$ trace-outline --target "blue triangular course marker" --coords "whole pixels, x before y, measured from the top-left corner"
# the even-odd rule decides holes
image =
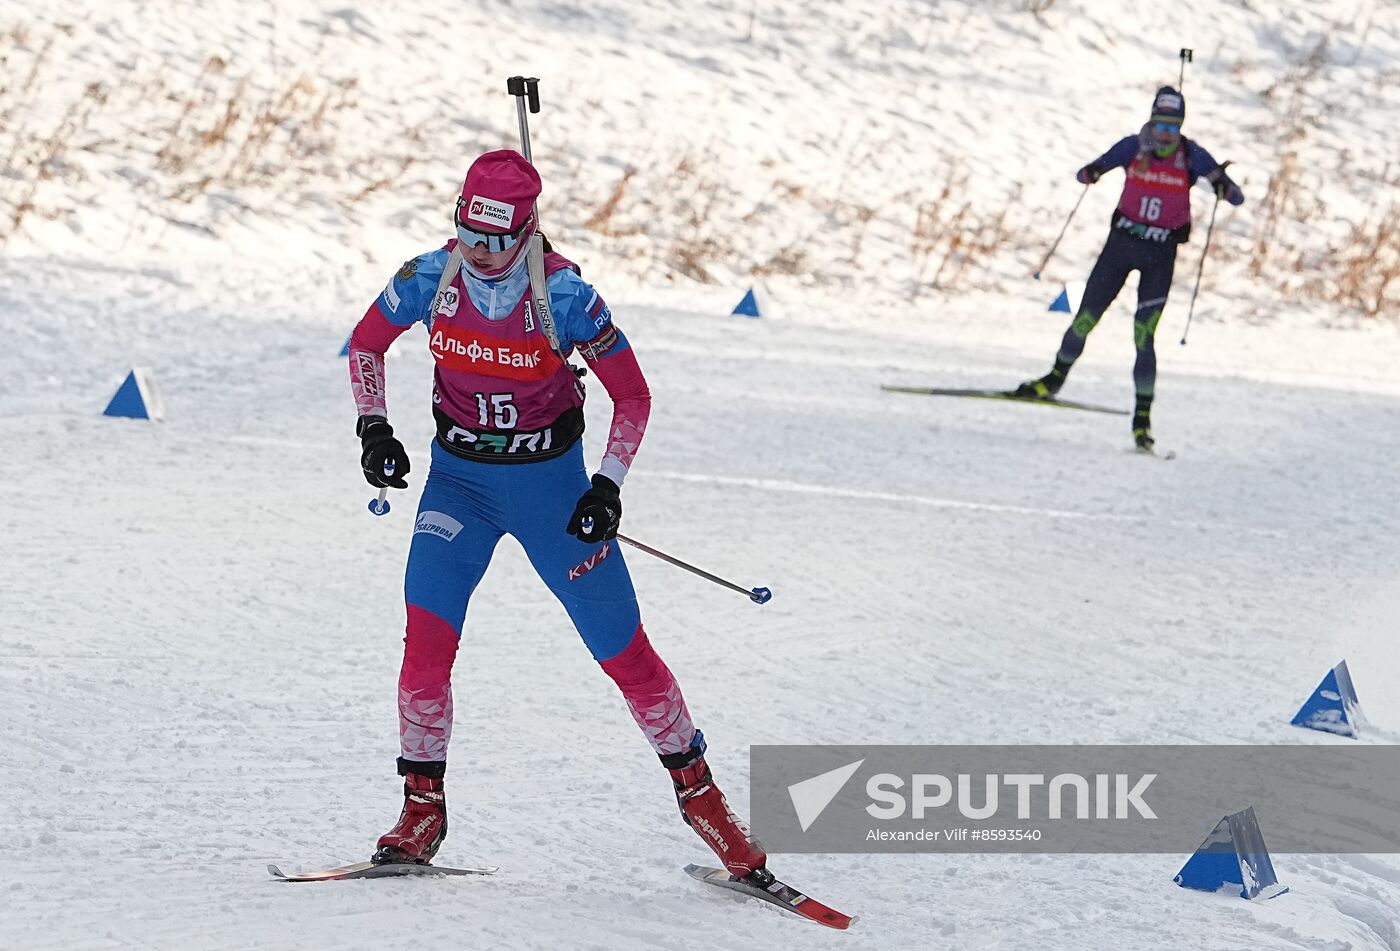
[[[163,414],[161,403],[149,374],[145,369],[134,368],[129,373],[108,404],[102,415],[113,417],[141,419],[160,419]]]
[[[1065,284],[1061,292],[1048,308],[1050,312],[1077,313],[1081,303],[1086,285],[1082,282],[1070,282]]]
[[[1288,888],[1279,884],[1252,806],[1243,811],[1223,817],[1175,877],[1175,882],[1182,887],[1216,893],[1225,888],[1245,899],[1273,898],[1286,893]]]
[[[338,356],[345,357],[349,357],[350,338],[348,336]]]
[[[1314,692],[1302,706],[1291,721],[1293,725],[1355,738],[1364,720],[1346,662],[1342,660],[1326,674]]]
[[[757,318],[761,317],[753,289],[751,287],[743,298],[730,314],[733,315],[739,315]]]

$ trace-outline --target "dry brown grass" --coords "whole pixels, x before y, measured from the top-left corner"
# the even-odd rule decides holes
[[[970,269],[986,265],[1011,242],[1007,219],[1020,194],[1019,187],[1014,188],[994,214],[989,215],[978,208],[977,204],[965,197],[970,173],[960,160],[946,157],[941,168],[929,174],[924,195],[916,198],[914,228],[910,238],[917,282],[937,290],[951,290],[965,285]],[[937,264],[931,275],[928,270],[936,258]]]
[[[789,277],[814,286],[833,279],[818,262],[840,263],[832,274],[868,271],[876,255],[911,253],[920,272],[920,286],[948,290],[978,280],[995,255],[1005,251],[1009,236],[1007,219],[1020,195],[1014,188],[991,210],[965,197],[968,172],[958,160],[948,159],[928,172],[904,177],[902,187],[881,193],[851,186],[845,175],[868,164],[871,153],[893,147],[887,142],[856,142],[835,181],[798,183],[782,178],[779,163],[759,157],[756,167],[779,173],[762,194],[737,192],[731,173],[705,150],[686,150],[666,156],[651,156],[621,174],[602,203],[582,215],[581,228],[612,239],[611,252],[629,260],[651,255],[660,269],[656,277],[713,282],[720,273],[770,277]]]
[[[1354,226],[1336,257],[1339,268],[1337,283],[1330,297],[1373,317],[1400,312],[1400,204],[1393,203],[1374,221],[1364,221]]]
[[[0,85],[0,150],[6,153],[6,177],[0,180],[0,246],[20,232],[31,215],[52,218],[73,212],[74,193],[85,180],[85,157],[120,152],[126,159],[124,187],[136,193],[143,208],[160,218],[179,220],[181,206],[218,191],[234,207],[238,189],[263,189],[283,194],[345,192],[336,202],[348,208],[397,181],[419,161],[423,143],[422,128],[401,129],[390,147],[375,149],[355,143],[363,157],[351,160],[358,177],[352,188],[339,181],[325,157],[346,154],[337,119],[357,106],[357,81],[300,74],[276,82],[258,81],[221,55],[208,55],[193,80],[172,74],[168,67],[127,65],[102,84],[94,84],[65,101],[53,91],[61,88],[66,41],[74,34],[70,26],[58,26],[39,38],[22,25],[1,32],[3,76],[24,78]]]
[[[583,223],[583,228],[613,237],[618,234],[614,227],[612,220],[623,200],[629,183],[635,174],[637,169],[629,168],[621,176],[608,197]]]
[[[1245,271],[1253,279],[1271,285],[1282,302],[1325,301],[1340,304],[1369,317],[1400,317],[1400,230],[1394,222],[1398,204],[1387,197],[1400,188],[1400,176],[1387,164],[1379,174],[1358,164],[1346,150],[1330,155],[1331,165],[1318,166],[1318,157],[1326,151],[1317,131],[1327,114],[1345,111],[1344,103],[1327,100],[1322,93],[1337,87],[1323,85],[1337,43],[1336,33],[1349,27],[1341,24],[1296,52],[1293,64],[1259,93],[1273,114],[1273,122],[1257,129],[1259,143],[1273,152],[1254,156],[1253,163],[1272,165],[1261,193],[1250,188],[1250,201],[1229,235],[1218,234],[1210,253],[1222,263],[1242,259]],[[1344,227],[1330,206],[1348,195],[1375,195],[1362,219]],[[1236,62],[1235,76],[1247,75],[1247,66]]]
[[[775,276],[794,277],[809,273],[812,268],[811,259],[807,250],[798,243],[793,243],[782,248],[767,259],[753,266],[752,274],[757,277],[766,277]]]
[[[355,137],[360,91],[355,78],[334,79],[314,71],[275,77],[251,74],[223,56],[210,53],[194,75],[175,75],[170,66],[130,64],[103,81],[59,98],[72,27],[34,28],[0,25],[0,153],[6,160],[0,183],[0,247],[34,222],[69,214],[91,181],[91,156],[121,154],[123,181],[145,214],[219,234],[221,209],[259,207],[253,191],[342,213],[391,189],[426,194],[437,185],[418,165],[441,151],[442,129],[419,124],[379,139]],[[932,160],[911,154],[895,183],[874,188],[849,176],[909,147],[902,139],[874,139],[855,127],[831,148],[833,180],[797,178],[775,154],[751,156],[747,175],[715,157],[714,142],[637,148],[597,202],[578,208],[583,191],[571,190],[572,210],[549,215],[554,228],[606,246],[606,253],[651,278],[708,282],[746,275],[790,278],[812,286],[846,286],[892,255],[908,266],[912,294],[1001,287],[1008,262],[1043,249],[1039,225],[1015,184],[990,199],[987,181],[971,182],[970,159],[949,147]],[[1330,34],[1296,51],[1292,65],[1259,92],[1272,116],[1255,131],[1261,146],[1248,163],[1269,170],[1265,188],[1249,182],[1249,205],[1238,213],[1223,207],[1210,254],[1291,301],[1332,301],[1374,316],[1400,316],[1400,201],[1400,167],[1361,168],[1344,154],[1335,173],[1319,174],[1317,130],[1322,114],[1342,110],[1344,103],[1321,101],[1318,90],[1336,90]],[[1328,211],[1325,195],[1342,190],[1376,197],[1344,226]],[[580,179],[589,155],[563,157],[551,172],[560,181]],[[1250,74],[1247,62],[1228,65],[1238,80]],[[1035,14],[1050,3],[1027,0],[1024,9]],[[1384,81],[1400,83],[1400,70],[1388,70]]]

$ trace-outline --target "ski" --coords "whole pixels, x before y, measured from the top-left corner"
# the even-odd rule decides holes
[[[498,867],[487,866],[459,868],[413,863],[394,863],[378,864],[366,861],[343,867],[290,875],[283,873],[277,865],[269,864],[267,870],[276,880],[288,882],[311,882],[410,876],[435,876],[490,875],[497,871]]]
[[[845,930],[856,919],[841,913],[809,897],[781,881],[776,880],[765,886],[746,879],[735,878],[726,870],[689,864],[684,867],[687,874],[699,881],[761,900],[806,919],[834,929]]]
[[[1061,408],[1128,416],[1132,415],[1131,411],[1093,404],[1055,398],[1042,398],[1016,395],[1013,391],[1005,391],[986,389],[973,389],[905,386],[880,384],[883,391],[923,395],[948,396],[1010,401],[1045,405]]]
[[[1154,447],[1150,448],[1136,447],[1126,451],[1139,455],[1151,457],[1164,461],[1170,461],[1176,459],[1176,452],[1173,450],[1168,450],[1164,452],[1159,451]]]

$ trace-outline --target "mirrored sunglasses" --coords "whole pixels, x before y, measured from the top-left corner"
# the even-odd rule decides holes
[[[1153,126],[1155,131],[1168,133],[1173,135],[1179,133],[1180,128],[1180,124],[1175,124],[1160,122],[1156,122]]]
[[[532,215],[518,228],[509,232],[491,232],[478,230],[462,221],[462,211],[466,203],[460,196],[457,201],[457,209],[454,217],[459,240],[465,248],[469,249],[483,244],[489,252],[498,252],[513,249],[532,221]]]

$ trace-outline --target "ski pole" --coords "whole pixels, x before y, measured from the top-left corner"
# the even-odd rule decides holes
[[[745,595],[756,604],[766,604],[772,597],[772,591],[766,587],[758,587],[747,589],[696,567],[619,533],[617,539],[677,567],[681,568],[722,586]]]
[[[1179,54],[1181,64],[1177,89],[1180,92],[1184,92],[1184,72],[1186,64],[1193,61],[1193,50],[1188,48],[1181,48]]]
[[[1188,333],[1194,311],[1194,305],[1198,294],[1206,258],[1210,245],[1214,222],[1220,201],[1220,197],[1217,193],[1213,207],[1202,255],[1198,268],[1198,272],[1188,312],[1188,319],[1184,327],[1180,345],[1186,345]],[[1231,162],[1227,160],[1219,166],[1222,172]]]
[[[530,239],[526,254],[527,267],[535,314],[539,321],[541,329],[551,349],[564,361],[565,355],[561,347],[548,292],[545,264],[545,241],[540,226],[539,203],[537,199],[534,206],[535,233]],[[538,113],[541,109],[538,88],[539,79],[532,77],[512,76],[507,81],[508,93],[516,99],[521,141],[521,153],[527,162],[533,163],[528,124],[528,113]],[[582,376],[581,368],[570,367],[576,375]]]
[[[1035,280],[1039,280],[1042,272],[1057,248],[1090,186],[1086,184],[1079,197],[1061,229],[1059,234],[1032,275]]]
[[[381,486],[377,499],[369,500],[368,511],[377,516],[382,516],[388,514],[391,508],[390,503],[386,500],[388,486]],[[385,477],[392,476],[395,468],[394,463],[386,463],[383,468]]]
[[[517,109],[523,155],[528,162],[533,163],[529,134],[527,111],[527,99],[529,113],[540,113],[540,103],[538,89],[539,78],[532,77],[514,76],[508,78],[508,93],[517,99]]]

